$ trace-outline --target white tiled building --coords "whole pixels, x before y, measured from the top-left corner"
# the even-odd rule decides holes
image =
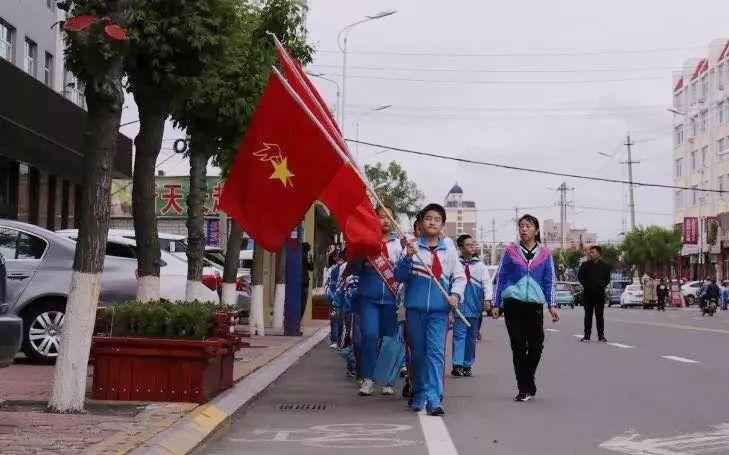
[[[688,59],[683,65],[683,70],[674,72],[673,91],[673,160],[672,171],[675,185],[694,188],[696,190],[675,190],[673,196],[674,224],[680,225],[685,217],[715,217],[720,221],[729,215],[729,194],[703,193],[698,189],[729,190],[729,39],[716,39],[710,43],[706,57]],[[727,266],[721,256],[722,240],[729,246],[722,231],[729,232],[729,223],[723,223],[715,246],[705,245],[704,252],[709,254],[707,263],[716,264],[717,274],[725,277]],[[690,267],[690,275],[695,275],[698,258],[697,251],[683,250],[686,257],[685,265]]]

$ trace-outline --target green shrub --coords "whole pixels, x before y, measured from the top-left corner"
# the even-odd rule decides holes
[[[213,313],[220,311],[227,311],[231,309],[217,304],[196,302],[150,302],[144,303],[132,301],[110,307],[100,308],[97,314],[95,334],[107,336],[132,337],[148,337],[169,338],[202,339],[209,337],[213,326]]]

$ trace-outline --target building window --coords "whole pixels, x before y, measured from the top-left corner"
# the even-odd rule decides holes
[[[718,103],[717,107],[718,123],[721,124],[725,122],[724,110],[724,106],[725,102],[724,103],[723,101]]]
[[[23,68],[25,72],[34,77],[36,76],[37,45],[30,39],[26,38],[25,40],[24,53],[24,63]]]
[[[717,140],[717,150],[716,148],[717,154],[722,154],[726,152],[725,147],[725,139],[723,138],[721,138]]]
[[[691,120],[691,137],[694,137],[698,135],[698,116],[694,116]]]
[[[683,201],[682,192],[681,190],[677,190],[675,191],[674,200],[674,205],[676,210],[679,210],[683,208]]]
[[[8,61],[12,62],[13,60],[14,38],[15,32],[14,28],[0,18],[0,57]]]
[[[697,100],[698,94],[698,81],[693,81],[693,82],[690,87],[690,90],[691,104],[695,104]]]
[[[47,86],[53,88],[54,84],[53,77],[53,63],[54,59],[52,54],[45,52],[44,71],[44,81]]]
[[[708,118],[708,110],[704,110],[700,113],[700,117],[699,128],[701,132],[706,132],[707,128]]]
[[[708,153],[708,146],[704,146],[701,150],[701,167],[700,169],[702,170],[706,168],[706,160]]]
[[[708,92],[708,74],[704,74],[702,78],[701,79],[701,86],[700,99],[705,102]]]
[[[691,171],[695,173],[698,169],[698,150],[693,150],[690,155],[691,163]]]
[[[720,191],[724,191],[724,184],[725,176],[719,176],[717,179],[717,190]]]
[[[46,4],[48,9],[53,11],[55,8],[55,1],[53,0],[46,0]]]
[[[683,143],[683,125],[679,125],[675,127],[674,132],[674,145],[679,145]]]
[[[680,178],[682,175],[683,158],[677,158],[675,161],[675,178]]]
[[[699,186],[695,185],[693,186],[692,187],[692,197],[691,195],[692,205],[694,206],[698,205],[698,187]]]

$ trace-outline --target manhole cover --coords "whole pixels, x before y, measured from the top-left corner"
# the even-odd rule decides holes
[[[277,405],[277,411],[288,412],[316,412],[325,411],[327,408],[327,404],[323,403],[281,403]]]

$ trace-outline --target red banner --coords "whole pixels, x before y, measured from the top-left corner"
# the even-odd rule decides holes
[[[699,219],[696,217],[684,217],[683,226],[683,244],[690,244],[694,245],[698,244],[699,238]]]

